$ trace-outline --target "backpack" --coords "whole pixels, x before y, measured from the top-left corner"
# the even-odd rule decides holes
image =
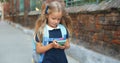
[[[42,63],[42,62],[44,55],[45,54],[38,54],[36,51],[36,43],[37,43],[34,38],[32,42],[33,46],[33,52],[32,56],[33,54],[32,61],[34,63]],[[54,39],[59,40],[58,38],[49,38],[49,35],[48,30],[46,25],[44,28],[44,32],[45,34],[43,36],[43,41],[42,42],[43,46],[47,45],[49,41],[53,41]],[[66,39],[67,31],[65,27],[62,25],[60,24],[58,25],[60,29],[62,34],[62,38]]]

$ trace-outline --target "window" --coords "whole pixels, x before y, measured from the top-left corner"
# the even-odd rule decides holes
[[[20,12],[24,12],[24,0],[20,0]]]

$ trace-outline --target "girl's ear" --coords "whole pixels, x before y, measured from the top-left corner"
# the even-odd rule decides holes
[[[46,18],[48,18],[48,14],[47,13]]]

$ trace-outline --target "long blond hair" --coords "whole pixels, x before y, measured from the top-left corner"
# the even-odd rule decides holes
[[[40,16],[36,22],[35,29],[35,34],[39,35],[38,36],[38,40],[39,38],[40,42],[42,42],[44,31],[43,33],[44,29],[44,28],[47,23],[47,16],[53,12],[58,12],[62,11],[62,15],[63,15],[61,20],[60,23],[61,24],[63,24],[67,29],[69,33],[70,36],[72,33],[71,34],[72,30],[72,22],[70,17],[66,11],[65,12],[65,8],[60,2],[56,1],[52,1],[54,2],[44,3],[42,6],[41,15]]]

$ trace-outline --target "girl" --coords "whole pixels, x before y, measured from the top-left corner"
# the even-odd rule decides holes
[[[36,52],[40,54],[40,56],[39,63],[68,63],[64,50],[65,49],[69,48],[70,46],[69,42],[69,38],[71,34],[72,29],[71,26],[71,19],[66,12],[64,7],[60,2],[56,1],[51,1],[53,2],[50,2],[46,4],[45,3],[42,7],[41,15],[40,18],[36,21],[35,32],[36,49]],[[62,45],[58,42],[61,40],[63,40],[62,42],[63,44]]]

